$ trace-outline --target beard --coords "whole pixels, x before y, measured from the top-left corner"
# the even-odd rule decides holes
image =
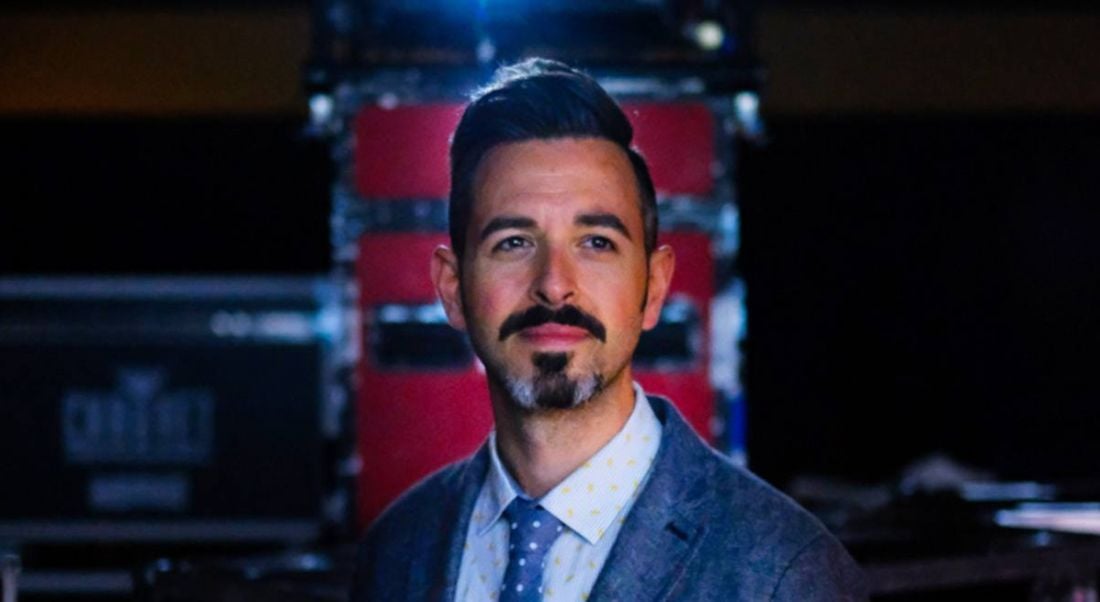
[[[581,406],[599,395],[609,381],[601,372],[599,362],[595,361],[580,370],[583,374],[573,378],[566,372],[573,360],[573,352],[536,352],[529,357],[534,370],[533,376],[522,376],[509,369],[503,358],[496,357],[491,353],[492,343],[479,337],[476,329],[470,329],[469,340],[477,356],[482,362],[489,380],[507,395],[514,407],[527,412],[570,409]],[[524,310],[513,313],[502,323],[497,332],[497,343],[528,328],[547,323],[554,323],[585,328],[598,342],[605,343],[607,338],[606,328],[596,317],[570,304],[554,310],[541,305],[535,305]],[[466,302],[465,289],[460,289],[463,300],[463,312],[468,325],[477,321],[465,311],[470,305]],[[614,381],[621,372],[621,367],[609,380]]]
[[[502,366],[485,363],[488,378],[502,387],[515,407],[530,412],[545,410],[563,410],[579,407],[598,395],[604,389],[604,377],[596,369],[577,377],[571,377],[566,371],[572,359],[572,353],[556,352],[553,353],[536,353],[531,356],[531,362],[536,371],[530,376],[520,376],[510,373]]]
[[[532,377],[524,378],[511,376],[505,377],[503,383],[516,407],[531,411],[535,410],[570,409],[580,406],[598,394],[603,389],[603,377],[596,371],[573,380],[566,372],[572,354],[562,352],[533,354],[531,360],[537,372]]]
[[[494,358],[490,352],[491,344],[481,340],[474,332],[470,332],[470,340],[476,355],[483,361],[488,379],[503,390],[516,408],[529,412],[545,410],[561,410],[579,407],[598,395],[604,388],[605,380],[596,365],[589,366],[580,377],[571,377],[567,371],[573,359],[573,352],[536,352],[529,357],[535,373],[531,376],[517,375],[514,370],[509,370],[502,358]],[[584,328],[597,340],[603,343],[606,339],[606,328],[598,319],[570,304],[554,311],[539,304],[510,315],[499,328],[498,341],[502,341],[526,328],[552,322]],[[470,316],[466,315],[466,321],[473,323]]]

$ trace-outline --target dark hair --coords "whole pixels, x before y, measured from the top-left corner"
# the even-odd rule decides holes
[[[573,137],[606,139],[618,145],[629,157],[636,179],[644,227],[644,243],[647,256],[656,247],[657,227],[656,196],[646,163],[641,155],[631,147],[633,128],[620,107],[593,78],[560,62],[545,59],[533,58],[497,70],[490,84],[475,93],[465,110],[453,136],[450,152],[451,170],[451,185],[449,209],[449,228],[453,250],[459,258],[463,257],[473,198],[473,182],[476,171],[484,155],[499,144],[529,140]]]

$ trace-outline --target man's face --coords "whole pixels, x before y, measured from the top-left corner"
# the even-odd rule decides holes
[[[475,176],[466,250],[460,267],[449,250],[433,259],[433,274],[452,324],[467,331],[494,384],[502,386],[519,406],[528,409],[574,407],[630,374],[629,363],[642,329],[655,326],[672,271],[672,252],[664,247],[646,258],[642,217],[634,175],[626,154],[609,140],[568,138],[503,144],[486,154]],[[448,258],[456,274],[448,278]]]

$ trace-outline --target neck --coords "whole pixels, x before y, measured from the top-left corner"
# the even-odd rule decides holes
[[[533,412],[518,409],[503,388],[490,383],[490,392],[495,420],[498,451],[505,466],[527,494],[536,500],[544,495],[590,458],[613,438],[624,426],[634,408],[634,392],[629,372],[625,371],[596,396],[578,407],[564,410],[541,410]]]

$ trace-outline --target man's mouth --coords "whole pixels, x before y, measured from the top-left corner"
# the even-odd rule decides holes
[[[527,328],[519,332],[520,338],[530,343],[543,347],[571,346],[592,336],[590,332],[584,328],[554,323],[547,323],[537,326]]]

